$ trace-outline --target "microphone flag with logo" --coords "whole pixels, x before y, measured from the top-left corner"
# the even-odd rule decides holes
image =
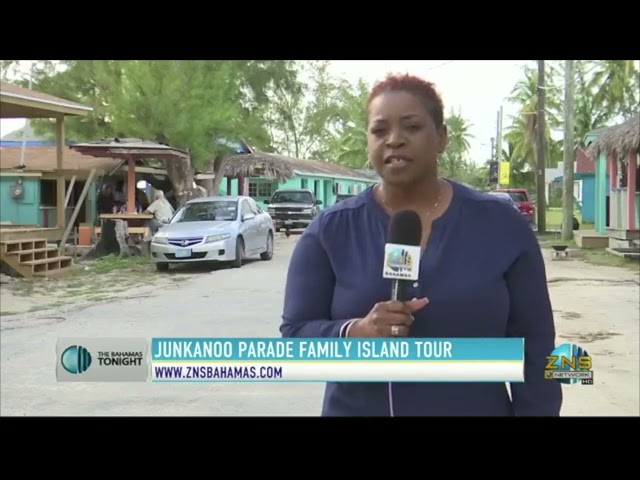
[[[414,210],[404,210],[396,213],[391,217],[389,225],[384,259],[383,278],[392,279],[391,300],[407,301],[412,299],[408,287],[414,282],[418,280],[421,251],[420,245],[422,234],[422,224],[419,216]]]

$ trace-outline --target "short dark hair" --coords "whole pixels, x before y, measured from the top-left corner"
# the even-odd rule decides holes
[[[412,75],[406,74],[404,75],[389,75],[386,79],[375,84],[369,95],[366,106],[367,110],[374,99],[382,93],[389,91],[403,91],[414,95],[422,100],[428,113],[432,118],[437,129],[442,126],[444,121],[444,107],[442,99],[436,90],[434,84]]]

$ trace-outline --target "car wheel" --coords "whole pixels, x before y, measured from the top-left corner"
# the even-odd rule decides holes
[[[156,269],[160,272],[167,272],[169,269],[169,264],[167,263],[156,263]]]
[[[273,234],[270,230],[267,237],[266,251],[261,254],[261,259],[267,261],[273,259],[274,239]]]
[[[243,239],[239,236],[236,242],[236,249],[235,258],[232,264],[234,268],[239,268],[242,266],[245,255],[245,248]]]

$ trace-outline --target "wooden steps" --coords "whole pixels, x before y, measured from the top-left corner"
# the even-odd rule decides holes
[[[28,278],[36,276],[49,276],[63,274],[70,270],[73,264],[73,259],[68,256],[61,256],[58,247],[49,247],[46,239],[39,239],[4,240],[0,242],[0,258],[21,275]]]

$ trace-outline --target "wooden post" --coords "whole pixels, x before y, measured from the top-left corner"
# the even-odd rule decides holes
[[[608,160],[608,168],[610,177],[609,180],[610,185],[610,189],[618,188],[618,162],[615,155],[609,155]]]
[[[64,167],[63,161],[64,157],[65,140],[64,127],[64,117],[58,117],[56,120],[56,167],[58,171],[56,181],[57,185],[56,206],[56,227],[61,230],[65,228],[66,221],[65,208],[65,179],[63,171]]]
[[[637,154],[634,152],[629,152],[627,159],[627,230],[633,230],[639,227],[636,223],[636,187],[637,165]]]
[[[96,170],[92,169],[86,181],[82,190],[77,204],[75,207],[69,222],[65,230],[60,243],[60,250],[64,252],[66,241],[72,229],[78,214],[88,192],[94,177]]]
[[[574,172],[575,156],[574,133],[574,116],[575,64],[573,60],[565,60],[565,88],[564,111],[564,136],[563,175],[563,213],[562,236],[562,240],[573,240],[573,235],[574,190]]]
[[[620,188],[618,178],[619,162],[616,153],[611,153],[606,157],[607,171],[609,175],[609,187],[608,194],[609,198],[608,202],[609,208],[609,221],[607,225],[606,220],[606,201],[605,204],[605,224],[611,228],[618,228],[620,225],[618,218],[621,206],[618,200]],[[607,194],[605,190],[605,198]]]
[[[596,163],[595,180],[595,229],[597,233],[604,234],[606,233],[606,207],[607,185],[606,170],[607,172],[607,161],[604,154],[600,154]]]
[[[135,166],[135,161],[133,157],[128,157],[127,183],[127,191],[128,195],[127,202],[127,209],[128,213],[136,213],[135,197],[136,189]]]
[[[65,210],[68,205],[70,199],[71,193],[72,195],[74,185],[77,177],[76,175],[73,175],[66,193],[65,202]]]

